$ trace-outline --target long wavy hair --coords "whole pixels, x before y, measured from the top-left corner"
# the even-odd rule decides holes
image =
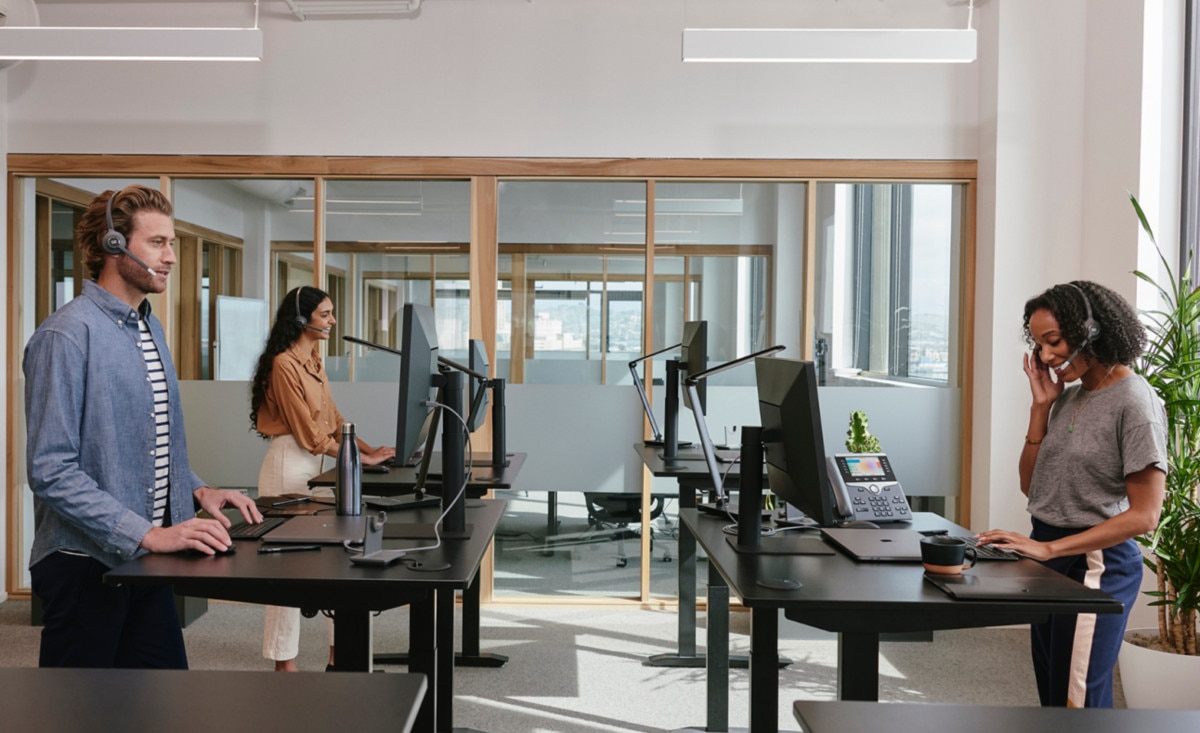
[[[288,292],[281,301],[264,350],[260,356],[251,385],[250,406],[250,427],[264,438],[268,437],[257,431],[257,415],[266,399],[267,391],[273,370],[275,357],[287,350],[299,339],[305,328],[300,319],[310,320],[314,311],[329,295],[320,289],[312,286],[301,286]]]
[[[1085,359],[1094,359],[1107,367],[1118,364],[1130,366],[1144,350],[1146,343],[1145,329],[1132,306],[1115,291],[1091,281],[1076,280],[1071,283],[1057,284],[1025,303],[1023,330],[1025,340],[1032,349],[1035,345],[1030,332],[1030,317],[1036,310],[1047,309],[1057,321],[1063,337],[1073,350],[1086,340],[1084,325],[1087,315],[1087,306],[1080,291],[1084,293],[1091,310],[1091,317],[1100,328],[1100,335],[1086,346],[1083,352]]]

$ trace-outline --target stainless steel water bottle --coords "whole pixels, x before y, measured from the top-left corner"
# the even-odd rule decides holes
[[[357,516],[361,514],[362,499],[361,480],[361,458],[356,440],[354,423],[343,423],[341,442],[336,462],[335,481],[335,496],[338,515],[349,516]]]

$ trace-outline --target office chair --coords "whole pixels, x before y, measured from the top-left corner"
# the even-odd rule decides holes
[[[640,534],[629,525],[638,525],[641,521],[641,495],[633,493],[598,493],[584,492],[590,534],[607,532],[618,541],[618,556],[616,565],[619,569],[627,566],[627,559],[623,542],[627,536],[636,538]],[[662,516],[665,501],[663,496],[652,496],[650,521]],[[652,554],[654,536],[653,525],[650,525],[650,549]],[[669,550],[664,553],[663,562],[671,562]]]

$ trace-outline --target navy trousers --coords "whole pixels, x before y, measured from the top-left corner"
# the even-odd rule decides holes
[[[32,589],[42,601],[44,608],[44,627],[42,632],[39,661],[40,667],[137,668],[188,669],[187,657],[171,586],[111,586],[104,583],[101,576],[109,569],[95,559],[59,552],[46,557],[31,568]]]
[[[1123,614],[1055,614],[1047,622],[1031,626],[1032,656],[1042,705],[1064,707],[1113,707],[1113,674],[1130,610],[1137,598],[1143,573],[1141,555],[1134,540],[1128,540],[1111,548],[1045,561],[1044,565],[1085,585],[1103,590],[1125,605]],[[1075,534],[1083,530],[1058,528],[1034,519],[1031,537],[1036,540],[1047,541]]]

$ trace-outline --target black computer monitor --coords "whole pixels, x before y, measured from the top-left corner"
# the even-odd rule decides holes
[[[681,376],[685,378],[689,375],[699,374],[707,369],[708,360],[707,339],[707,321],[690,321],[684,323],[681,345],[680,364],[685,373]],[[694,410],[698,409],[703,414],[706,409],[706,385],[701,381],[697,386],[697,391],[700,403],[699,407],[692,404],[691,397],[685,389],[683,393],[683,403],[687,408]]]
[[[489,388],[475,379],[468,379],[468,403],[471,407],[467,422],[471,432],[477,431],[484,424],[489,402]],[[469,343],[469,365],[470,369],[482,375],[489,376],[489,361],[485,343],[481,340],[471,339]]]
[[[801,511],[821,527],[835,526],[840,520],[832,487],[829,481],[817,388],[817,370],[812,362],[775,358],[759,358],[755,363],[763,446],[769,485],[772,492]]]
[[[425,447],[426,439],[431,433],[432,411],[425,403],[437,399],[438,347],[433,309],[425,305],[406,303],[403,308],[402,325],[402,359],[400,371],[395,465],[411,465]]]

